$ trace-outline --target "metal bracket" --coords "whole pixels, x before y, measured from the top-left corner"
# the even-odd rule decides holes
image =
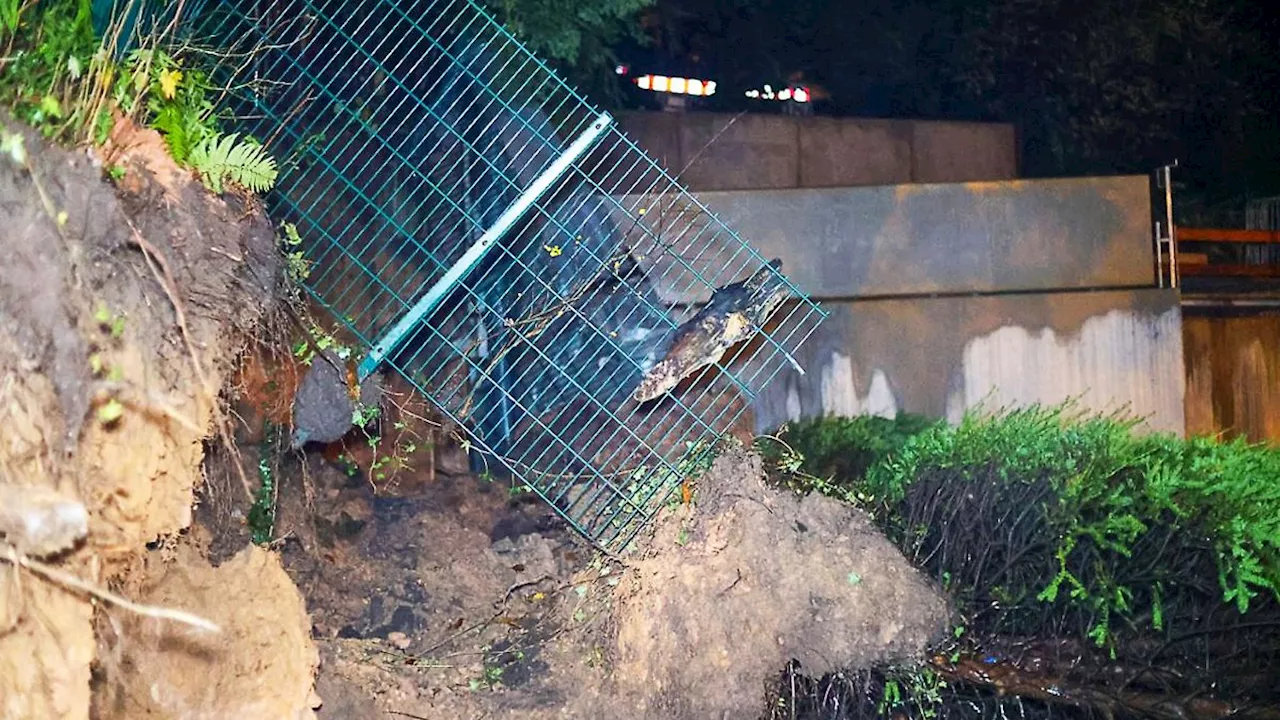
[[[592,123],[569,147],[538,176],[448,271],[427,290],[425,294],[374,346],[358,367],[358,376],[361,382],[374,373],[379,365],[390,355],[416,326],[427,318],[447,296],[496,244],[524,215],[532,205],[556,183],[598,140],[614,121],[609,113],[603,112]]]

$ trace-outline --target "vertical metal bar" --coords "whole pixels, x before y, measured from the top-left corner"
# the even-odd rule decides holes
[[[1157,259],[1157,268],[1158,286],[1162,288],[1166,287],[1165,258],[1167,252],[1168,282],[1167,287],[1174,289],[1179,288],[1180,280],[1178,271],[1176,231],[1174,220],[1172,191],[1171,170],[1179,164],[1176,159],[1172,163],[1156,169],[1156,182],[1158,187],[1164,190],[1164,220],[1154,222]]]
[[[1172,288],[1177,289],[1180,284],[1178,265],[1177,233],[1174,221],[1171,174],[1171,168],[1177,164],[1176,159],[1172,165],[1167,165],[1163,168],[1165,191],[1165,219],[1168,235],[1170,280]]]
[[[1164,235],[1162,230],[1163,222],[1157,219],[1154,223],[1154,241],[1156,257],[1157,283],[1159,288],[1165,288],[1165,272],[1164,267],[1165,245]]]
[[[358,374],[361,381],[371,375],[381,363],[404,339],[446,296],[547,190],[568,171],[572,164],[582,157],[614,122],[612,116],[605,111],[567,148],[565,152],[547,167],[481,237],[467,251],[386,334],[372,349],[359,366]]]

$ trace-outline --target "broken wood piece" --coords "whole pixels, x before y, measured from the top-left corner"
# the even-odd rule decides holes
[[[633,394],[633,400],[643,403],[657,398],[673,389],[682,381],[720,360],[729,348],[749,338],[762,328],[771,315],[787,297],[788,289],[778,272],[781,268],[781,260],[774,259],[747,279],[716,289],[709,300],[697,314],[676,329],[668,351],[662,359],[646,372]]]

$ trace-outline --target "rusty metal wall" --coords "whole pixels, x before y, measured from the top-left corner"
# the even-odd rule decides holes
[[[1253,442],[1280,444],[1280,311],[1247,314],[1197,311],[1189,311],[1183,321],[1182,330],[1186,356],[1186,413],[1188,434],[1242,436]]]
[[[790,370],[755,399],[755,430],[767,431],[788,420],[820,415],[917,413],[956,420],[968,407],[1057,402],[1076,397],[1085,407],[1102,412],[1121,409],[1146,419],[1148,429],[1184,433],[1184,384],[1179,302],[1174,291],[1152,289],[1099,292],[1062,292],[1019,295],[897,299],[826,303],[833,314],[799,353],[804,375]]]

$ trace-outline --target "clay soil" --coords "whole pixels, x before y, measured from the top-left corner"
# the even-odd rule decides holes
[[[7,561],[0,564],[0,718],[305,717],[313,713],[312,676],[317,659],[301,597],[274,554],[251,548],[216,570],[188,544],[184,531],[190,524],[206,441],[220,434],[219,390],[232,372],[237,354],[273,306],[279,265],[273,230],[256,203],[234,193],[216,198],[169,160],[159,136],[120,121],[105,152],[51,148],[34,133],[6,119],[4,133],[22,133],[27,158],[0,158],[0,451],[0,487],[6,499],[0,546]],[[86,586],[113,591],[130,600],[193,613],[219,626],[216,634],[97,600]],[[31,570],[33,561],[54,567],[59,579]],[[118,182],[103,179],[107,165],[124,169]],[[245,494],[243,482],[218,491]]]
[[[85,509],[86,532],[33,533],[21,513],[0,514],[0,718],[664,718],[759,718],[778,674],[793,660],[809,676],[919,657],[947,621],[947,604],[857,510],[817,496],[801,498],[767,485],[758,458],[733,444],[697,482],[690,500],[674,502],[631,554],[617,558],[596,553],[535,497],[473,474],[423,402],[391,377],[377,443],[355,433],[340,444],[293,453],[267,442],[289,423],[289,397],[303,370],[290,360],[291,324],[278,318],[281,266],[273,230],[258,202],[234,192],[217,198],[169,160],[157,135],[121,122],[104,154],[50,148],[26,132],[30,168],[0,158],[0,491]],[[252,544],[247,521],[264,467],[274,479],[277,509],[266,546]],[[103,588],[148,607],[184,610],[218,626],[215,632],[137,612],[85,587]],[[18,565],[26,557],[71,575],[78,587]],[[119,164],[127,172],[116,182],[103,179],[105,167]]]
[[[859,511],[818,496],[800,498],[767,485],[757,456],[732,446],[696,485],[693,502],[670,505],[640,551],[619,559],[594,552],[540,501],[467,473],[455,450],[438,449],[433,479],[409,471],[381,487],[360,470],[326,460],[320,452],[286,462],[276,534],[283,563],[307,600],[322,661],[315,687],[323,700],[319,718],[760,718],[773,683],[790,660],[812,675],[916,658],[945,625],[947,605]],[[212,537],[235,527],[200,514]],[[209,544],[229,552],[236,542],[213,540]],[[256,462],[253,449],[245,449],[245,462]]]

